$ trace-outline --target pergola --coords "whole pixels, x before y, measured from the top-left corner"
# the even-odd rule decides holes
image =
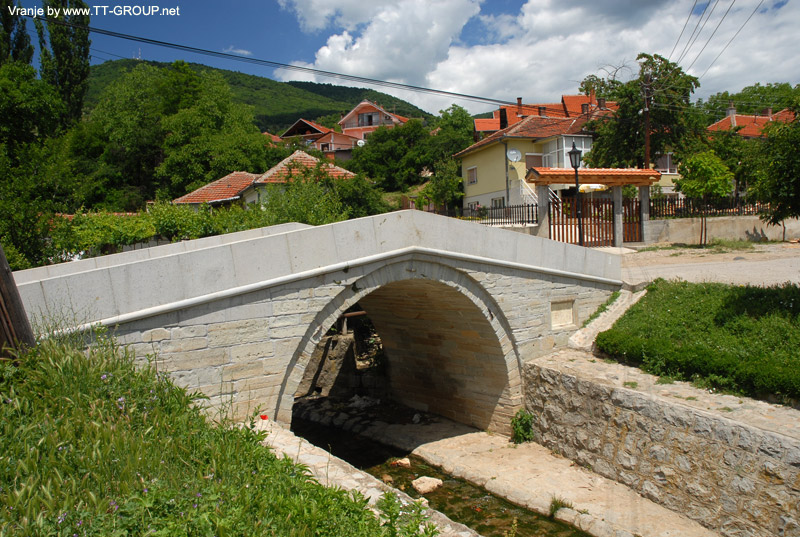
[[[592,184],[601,184],[609,187],[630,185],[635,186],[651,186],[660,179],[661,173],[655,170],[624,168],[579,168],[578,175],[581,183]],[[533,167],[528,170],[526,180],[530,183],[537,185],[574,184],[575,171],[570,168],[555,168]]]
[[[640,215],[642,237],[646,237],[646,231],[649,219],[649,190],[652,185],[659,181],[661,175],[658,171],[650,169],[616,168],[580,168],[577,170],[579,183],[585,185],[602,185],[611,188],[614,208],[614,216],[613,221],[615,246],[622,246],[623,236],[623,204],[622,187],[627,185],[639,187]],[[549,230],[549,206],[550,202],[549,189],[550,185],[575,185],[576,170],[568,168],[531,167],[526,174],[526,181],[536,186],[539,203],[539,220],[541,228]]]

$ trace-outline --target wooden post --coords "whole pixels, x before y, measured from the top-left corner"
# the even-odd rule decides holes
[[[32,330],[26,314],[12,273],[1,244],[0,247],[0,357],[6,358],[10,356],[10,349],[22,350],[26,347],[33,347],[35,342]]]

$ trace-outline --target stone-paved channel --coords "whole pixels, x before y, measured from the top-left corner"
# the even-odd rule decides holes
[[[451,475],[464,479],[516,504],[546,515],[554,497],[567,499],[575,508],[560,508],[555,518],[598,537],[712,537],[718,535],[677,513],[644,498],[622,484],[602,477],[535,443],[513,445],[505,436],[488,433],[438,417],[431,421],[423,419],[416,423],[390,423],[351,415],[330,404],[328,408],[309,408],[301,414],[306,418],[326,425],[333,424],[383,443],[397,447],[414,454]]]

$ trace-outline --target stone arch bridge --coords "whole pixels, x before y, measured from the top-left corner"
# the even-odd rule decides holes
[[[415,211],[404,211],[316,227],[288,224],[17,272],[14,276],[33,324],[49,318],[78,320],[75,328],[86,329],[98,323],[109,327],[120,342],[130,346],[141,361],[149,354],[158,370],[169,372],[178,384],[207,394],[212,405],[230,404],[235,419],[245,418],[257,408],[288,424],[297,387],[316,345],[346,309],[357,303],[367,312],[383,341],[388,363],[388,385],[393,398],[412,407],[428,410],[483,429],[507,430],[510,417],[523,403],[521,362],[566,344],[567,337],[621,284],[619,256],[523,234]]]

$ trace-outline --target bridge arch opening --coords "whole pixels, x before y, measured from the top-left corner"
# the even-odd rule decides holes
[[[450,267],[430,262],[412,261],[387,266],[361,277],[335,297],[319,313],[301,342],[292,363],[279,404],[284,409],[290,408],[315,348],[328,330],[347,309],[357,303],[368,315],[382,341],[385,358],[386,387],[389,398],[410,407],[434,413],[481,429],[508,432],[510,419],[523,402],[519,359],[510,329],[496,303],[480,285],[467,275]]]

